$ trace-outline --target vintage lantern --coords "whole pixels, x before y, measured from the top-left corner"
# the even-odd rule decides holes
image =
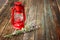
[[[24,28],[24,24],[26,19],[24,6],[21,2],[14,2],[14,6],[12,7],[11,18],[11,22],[13,26],[14,29],[20,29]]]

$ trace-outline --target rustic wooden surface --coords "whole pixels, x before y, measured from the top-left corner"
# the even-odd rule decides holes
[[[60,40],[60,31],[59,33],[60,29],[60,20],[59,22],[60,18],[60,0],[52,0],[54,1],[51,0],[51,6],[53,13],[55,23],[57,35],[58,36],[58,40]]]
[[[60,3],[59,0],[58,1],[49,0],[49,1],[48,0],[19,0],[19,1],[25,2],[26,17],[28,18],[26,19],[26,23],[28,23],[34,21],[34,20],[39,20],[40,21],[40,25],[39,25],[40,26],[40,29],[39,30],[33,31],[32,32],[28,32],[29,33],[21,34],[21,35],[13,36],[9,38],[5,38],[3,37],[4,35],[12,33],[14,30],[12,27],[11,23],[10,23],[10,17],[11,15],[10,15],[11,12],[10,12],[11,11],[11,7],[12,7],[12,2],[16,1],[16,0],[9,1],[8,4],[6,6],[7,8],[4,9],[3,11],[0,13],[0,40],[60,40],[59,38],[60,38],[59,35],[60,35],[60,32],[59,31],[60,31],[60,24],[59,24],[60,22],[59,22],[60,17],[59,16],[57,17],[57,15],[60,15],[59,13],[60,13],[60,11],[59,11],[60,9],[59,9],[59,6],[60,6],[59,2]],[[39,24],[35,22],[35,24]],[[53,3],[55,3],[53,4]],[[54,5],[54,4],[56,4]],[[18,0],[17,0],[18,1]],[[56,3],[57,2],[57,3]],[[53,4],[53,5],[52,5]],[[58,8],[57,8],[58,7]],[[57,34],[56,34],[57,33]]]

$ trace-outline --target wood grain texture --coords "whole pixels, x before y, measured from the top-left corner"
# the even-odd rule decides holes
[[[7,9],[6,7],[3,12],[0,13],[1,14],[0,17],[1,22],[0,23],[0,40],[59,40],[59,37],[57,39],[56,32],[58,36],[60,35],[59,28],[60,29],[59,27],[60,25],[59,26],[60,22],[59,23],[60,18],[59,16],[60,16],[59,12],[60,14],[59,10],[60,9],[56,7],[58,7],[56,3],[57,2],[59,6],[59,2],[58,1],[46,0],[9,0],[7,6],[6,5]],[[27,25],[29,22],[33,22],[35,20],[39,20],[40,24],[37,26],[40,26],[39,30],[37,30],[23,34],[18,35],[10,37],[11,38],[5,38],[3,37],[4,35],[12,33],[14,30],[12,27],[11,23],[9,22],[10,20],[11,13],[10,15],[11,11],[10,13],[11,9],[12,5],[13,7],[13,2],[15,2],[16,1],[22,1],[20,2],[24,3],[25,7],[26,17],[26,21]],[[39,23],[35,21],[32,25],[35,24],[37,25]],[[31,28],[33,28],[37,27],[35,26],[33,27]],[[54,4],[53,5],[53,3],[54,3]],[[51,7],[52,7],[52,8],[51,9]],[[57,15],[58,15],[58,16],[57,17]],[[56,31],[56,30],[57,30],[58,31]],[[59,35],[58,35],[58,34],[59,34]]]

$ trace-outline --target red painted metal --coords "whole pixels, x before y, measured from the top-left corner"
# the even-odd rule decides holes
[[[11,12],[12,10],[11,15],[11,22],[13,26],[14,29],[20,29],[24,28],[24,24],[26,19],[25,13],[24,4],[23,6],[21,2],[15,2],[13,7],[12,8]]]

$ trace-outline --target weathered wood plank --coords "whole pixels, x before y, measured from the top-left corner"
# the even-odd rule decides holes
[[[60,20],[59,22],[60,18],[60,13],[57,3],[58,0],[50,0],[51,7],[53,12],[54,21],[55,21],[56,30],[58,38],[57,40],[60,40],[60,31],[59,33],[60,27]]]

